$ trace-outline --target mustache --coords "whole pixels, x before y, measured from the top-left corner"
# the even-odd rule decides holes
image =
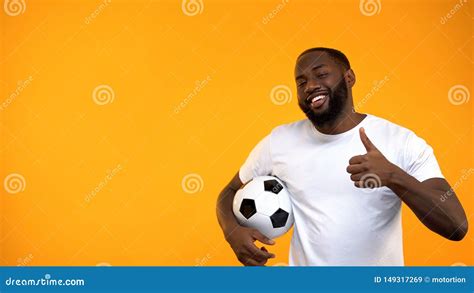
[[[314,90],[305,97],[307,98],[302,99],[298,99],[298,102],[302,111],[306,114],[310,113],[313,111],[309,105],[311,104],[311,101],[308,101],[308,97],[309,97],[315,93],[317,91],[323,91],[321,90]],[[330,88],[324,89],[325,93],[326,91],[330,101],[331,100],[334,98],[334,93],[333,89]],[[338,89],[336,87],[340,84],[336,85],[335,89]]]
[[[298,99],[299,106],[302,111],[313,124],[324,125],[331,122],[339,116],[343,108],[347,101],[348,95],[348,90],[344,80],[342,78],[334,87],[330,87],[326,90],[328,93],[328,105],[327,109],[322,112],[316,113],[312,108],[309,103],[306,102],[306,99]],[[308,97],[312,94],[323,90],[319,89],[311,92],[311,94],[305,97]]]

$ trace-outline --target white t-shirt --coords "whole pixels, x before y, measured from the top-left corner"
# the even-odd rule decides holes
[[[272,132],[258,143],[240,169],[239,176],[244,183],[257,176],[270,175],[276,176],[284,182],[291,195],[295,222],[290,249],[289,264],[299,266],[368,266],[372,265],[387,266],[404,266],[401,218],[401,200],[387,187],[372,189],[357,188],[346,171],[349,160],[352,156],[365,154],[366,150],[360,139],[359,128],[364,127],[368,137],[387,159],[420,181],[432,178],[443,178],[442,174],[432,149],[426,142],[411,131],[381,118],[372,115],[368,115],[361,123],[349,131],[334,136],[321,133],[306,119],[276,127]]]

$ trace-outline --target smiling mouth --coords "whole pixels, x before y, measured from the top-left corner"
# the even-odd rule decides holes
[[[323,105],[326,100],[327,100],[328,96],[327,94],[321,94],[313,97],[309,97],[307,100],[308,103],[314,108],[318,108]]]
[[[316,99],[320,99],[328,95],[330,93],[323,91],[325,92],[321,91],[320,92],[311,94],[306,98],[306,102],[310,104],[311,103]]]

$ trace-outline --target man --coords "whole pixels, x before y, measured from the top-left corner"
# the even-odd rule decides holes
[[[263,247],[259,249],[254,243],[256,240],[269,245],[275,244],[256,230],[240,226],[232,213],[232,203],[235,193],[244,183],[257,176],[272,175],[279,177],[286,185],[291,195],[295,221],[289,260],[290,265],[342,266],[346,265],[361,266],[370,265],[399,266],[404,264],[402,240],[401,203],[405,203],[427,228],[450,240],[459,241],[467,234],[468,224],[465,213],[456,195],[443,177],[432,149],[426,142],[407,129],[375,116],[354,112],[352,90],[356,79],[347,57],[338,50],[326,48],[314,48],[305,51],[297,59],[295,73],[299,106],[308,118],[303,120],[277,127],[254,148],[239,171],[219,195],[217,206],[217,216],[226,238],[241,263],[252,266],[262,265],[275,256]]]

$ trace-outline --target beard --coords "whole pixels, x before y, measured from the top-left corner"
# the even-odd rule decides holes
[[[314,125],[323,126],[331,123],[335,121],[337,117],[339,117],[346,103],[348,90],[344,79],[342,78],[340,82],[333,89],[329,89],[329,95],[328,107],[325,111],[320,113],[316,113],[306,101],[298,101],[301,110],[305,113],[307,117]]]

